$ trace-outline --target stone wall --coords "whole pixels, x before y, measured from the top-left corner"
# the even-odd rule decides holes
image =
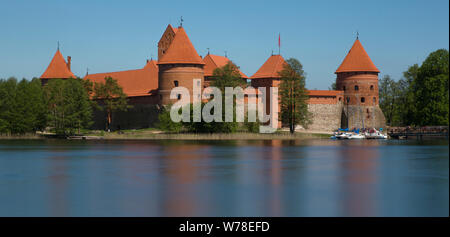
[[[319,131],[330,132],[335,130],[341,127],[342,103],[337,103],[335,104],[308,104],[308,109],[312,114],[312,124],[308,126],[308,130],[315,131]]]
[[[363,128],[361,127],[370,128],[385,128],[385,119],[384,115],[379,106],[363,106],[346,105],[343,106],[342,123],[342,127],[345,128],[347,127],[347,120],[348,122],[348,128]]]

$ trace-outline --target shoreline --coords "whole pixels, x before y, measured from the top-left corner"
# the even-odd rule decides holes
[[[0,135],[0,140],[43,140],[50,139],[73,140],[289,140],[322,139],[328,139],[330,135],[324,132],[323,133],[313,132],[309,133],[304,131],[291,134],[288,132],[277,132],[272,134],[252,133],[215,133],[211,134],[195,133],[166,133],[136,130],[122,133],[113,132],[109,133],[105,132],[101,135],[96,133],[88,133],[84,135],[74,136],[71,138],[58,138],[51,134],[39,134],[4,136]]]

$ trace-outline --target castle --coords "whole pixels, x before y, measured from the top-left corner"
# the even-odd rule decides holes
[[[148,60],[143,68],[134,70],[91,74],[85,74],[84,80],[88,79],[94,82],[104,82],[104,77],[112,77],[118,81],[133,108],[125,112],[115,112],[111,128],[143,128],[153,126],[157,119],[157,115],[162,105],[174,103],[178,99],[170,99],[170,92],[174,87],[182,86],[188,89],[192,96],[193,79],[201,79],[201,85],[206,89],[214,79],[213,74],[214,69],[224,66],[231,61],[226,57],[209,54],[202,58],[195,49],[183,27],[174,28],[169,23],[158,44],[158,60]],[[384,115],[379,107],[378,78],[379,71],[370,58],[357,38],[349,52],[336,71],[336,90],[308,90],[308,108],[314,117],[308,129],[319,131],[330,131],[340,128],[385,127]],[[244,81],[250,80],[252,87],[278,87],[280,83],[280,77],[278,73],[286,63],[282,55],[271,55],[253,76],[247,77],[244,73],[240,72]],[[76,78],[70,69],[71,58],[67,57],[67,63],[58,49],[48,67],[40,78],[44,86],[51,79]],[[102,111],[95,111],[93,128],[101,129],[105,128],[104,115]],[[277,127],[282,127],[280,122]]]

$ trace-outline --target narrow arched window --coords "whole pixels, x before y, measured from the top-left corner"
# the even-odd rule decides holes
[[[174,86],[177,87],[178,87],[178,81],[176,79],[174,82]]]
[[[364,103],[365,101],[365,97],[361,97],[361,103]]]
[[[358,85],[355,85],[354,88],[355,91],[358,91],[359,89]]]
[[[370,90],[374,90],[374,86],[372,84],[370,87]]]

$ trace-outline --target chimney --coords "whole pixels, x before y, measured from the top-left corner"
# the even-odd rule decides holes
[[[68,56],[67,59],[67,66],[70,72],[71,68],[71,56]]]

